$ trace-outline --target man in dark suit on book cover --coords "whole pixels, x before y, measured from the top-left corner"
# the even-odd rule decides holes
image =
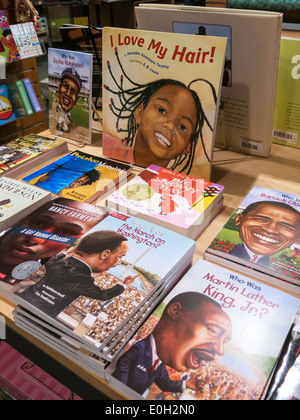
[[[100,273],[106,271],[120,263],[121,258],[125,256],[128,251],[128,245],[127,238],[114,231],[100,231],[89,234],[81,240],[72,256],[64,259],[64,254],[57,257],[50,261],[45,265],[46,273],[44,277],[38,282],[21,293],[20,296],[36,308],[54,318],[65,309],[74,301],[82,296],[101,301],[108,301],[120,295],[124,292],[126,286],[131,284],[135,279],[131,277],[127,277],[124,281],[124,285],[119,284],[107,290],[103,290],[94,284],[95,281],[91,273]]]
[[[285,203],[269,201],[263,201],[250,204],[242,213],[237,214],[234,225],[239,226],[239,234],[243,243],[236,246],[230,253],[230,255],[239,257],[245,261],[256,263],[265,267],[270,267],[271,256],[290,247],[291,245],[300,241],[300,213],[294,208]]]
[[[166,365],[182,374],[190,370],[194,371],[199,369],[202,361],[213,362],[216,357],[224,355],[224,344],[230,341],[232,327],[230,319],[219,304],[212,299],[202,294],[195,292],[185,292],[172,299],[165,309],[159,322],[151,334],[145,339],[135,344],[119,359],[116,369],[113,374],[114,377],[141,395],[154,383],[164,392],[181,393],[186,389],[198,390],[203,387],[203,381],[193,374],[185,380],[172,381],[167,371]]]

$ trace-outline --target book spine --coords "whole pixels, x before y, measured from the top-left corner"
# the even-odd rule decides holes
[[[23,80],[23,83],[30,101],[34,112],[38,112],[42,111],[41,107],[37,98],[35,92],[29,79],[27,78]]]
[[[34,113],[33,109],[31,105],[30,101],[25,88],[22,81],[17,81],[16,84],[18,88],[19,93],[21,97],[24,107],[28,116]]]

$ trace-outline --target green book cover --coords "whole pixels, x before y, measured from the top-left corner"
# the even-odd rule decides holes
[[[31,105],[30,101],[25,88],[22,81],[17,81],[16,84],[18,88],[19,93],[21,97],[24,107],[28,116],[34,113],[33,109]]]
[[[281,45],[278,75],[276,97],[273,130],[273,142],[275,143],[287,145],[293,147],[300,148],[300,39],[282,38]]]

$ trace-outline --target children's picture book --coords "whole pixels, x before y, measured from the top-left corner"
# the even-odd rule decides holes
[[[18,221],[8,229],[0,232],[0,295],[8,300],[12,300],[10,293],[13,287],[18,287],[19,283],[45,263],[52,257],[56,255],[74,243],[79,238],[108,215],[107,209],[103,207],[99,207],[60,197],[49,201]]]
[[[171,169],[184,174],[210,180],[214,143],[214,138],[219,106],[221,82],[223,75],[225,54],[227,39],[219,37],[204,37],[148,31],[111,28],[103,28],[103,155],[146,168],[152,164]]]
[[[231,217],[209,246],[205,253],[206,259],[218,260],[220,264],[228,265],[272,284],[300,295],[300,197],[291,194],[256,186],[247,195]]]
[[[12,102],[11,101],[9,97],[9,94],[8,89],[6,85],[2,85],[1,87],[0,85],[0,126],[2,125],[13,121],[16,120],[16,114],[13,108]]]
[[[65,24],[60,29],[59,27],[60,34],[66,49],[74,51],[80,51],[93,54],[93,102],[97,107],[102,105],[101,99],[102,97],[102,28],[90,27],[89,26]]]
[[[136,315],[143,316],[146,311],[145,307],[161,292],[171,284],[175,284],[191,264],[195,250],[195,242],[158,226],[121,213],[112,212],[67,251],[55,257],[30,276],[13,295],[15,300],[20,306],[58,330],[77,340],[80,346],[106,358],[104,352],[108,343],[125,327],[132,324]]]
[[[281,43],[276,96],[274,118],[273,141],[275,143],[300,148],[300,121],[299,117],[300,101],[300,88],[299,83],[300,73],[299,56],[300,40],[295,38],[282,38]]]
[[[0,146],[0,176],[7,175],[14,178],[27,171],[29,171],[35,167],[48,159],[54,158],[59,155],[67,151],[68,149],[66,141],[58,138],[49,138],[35,134],[29,134],[29,135],[22,137]]]
[[[16,44],[15,39],[12,33],[8,17],[7,11],[3,10],[0,10],[0,55],[4,58],[7,63],[19,60],[21,59],[20,53]]]
[[[271,151],[274,109],[278,63],[282,25],[282,14],[275,12],[271,12],[255,10],[238,10],[230,8],[219,8],[173,5],[143,4],[136,8],[136,12],[139,29],[146,29],[183,34],[195,34],[200,38],[211,36],[217,36],[224,37],[228,40],[226,52],[224,76],[222,81],[221,106],[219,113],[215,145],[221,148],[227,148],[244,153],[261,156],[269,156]]]
[[[131,399],[164,400],[256,400],[260,399],[277,360],[284,342],[299,308],[300,301],[295,297],[216,265],[199,259],[145,322],[118,357],[106,370],[107,378],[112,386]]]
[[[51,200],[51,194],[37,187],[28,185],[24,182],[5,177],[0,177],[0,231],[6,230],[9,227],[19,219],[23,218],[47,201]]]
[[[92,127],[92,86],[93,56],[90,54],[73,51],[49,48],[48,53],[49,94],[49,130],[53,134],[78,143],[91,143]]]
[[[129,175],[131,171],[130,165],[121,164],[105,159],[77,150],[59,159],[23,178],[23,180],[29,183],[61,196],[80,201],[92,202],[95,199]]]
[[[140,217],[153,222],[182,234],[194,238],[200,232],[202,224],[205,219],[222,200],[224,187],[214,183],[186,175],[164,168],[155,165],[151,165],[137,176],[129,181],[126,185],[113,192],[107,199],[107,206],[114,209]]]

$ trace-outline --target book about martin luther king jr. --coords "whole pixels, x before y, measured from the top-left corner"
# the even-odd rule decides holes
[[[227,40],[223,38],[175,34],[147,31],[112,28],[103,28],[103,155],[146,168],[152,164],[200,178],[210,180],[216,122],[219,106],[219,97],[224,66],[225,53]]]
[[[271,374],[299,307],[299,299],[273,288],[206,261],[199,260],[168,295],[142,326],[117,358],[106,370],[108,380],[114,388],[133,399],[164,400],[255,400],[262,398],[264,388]]]

